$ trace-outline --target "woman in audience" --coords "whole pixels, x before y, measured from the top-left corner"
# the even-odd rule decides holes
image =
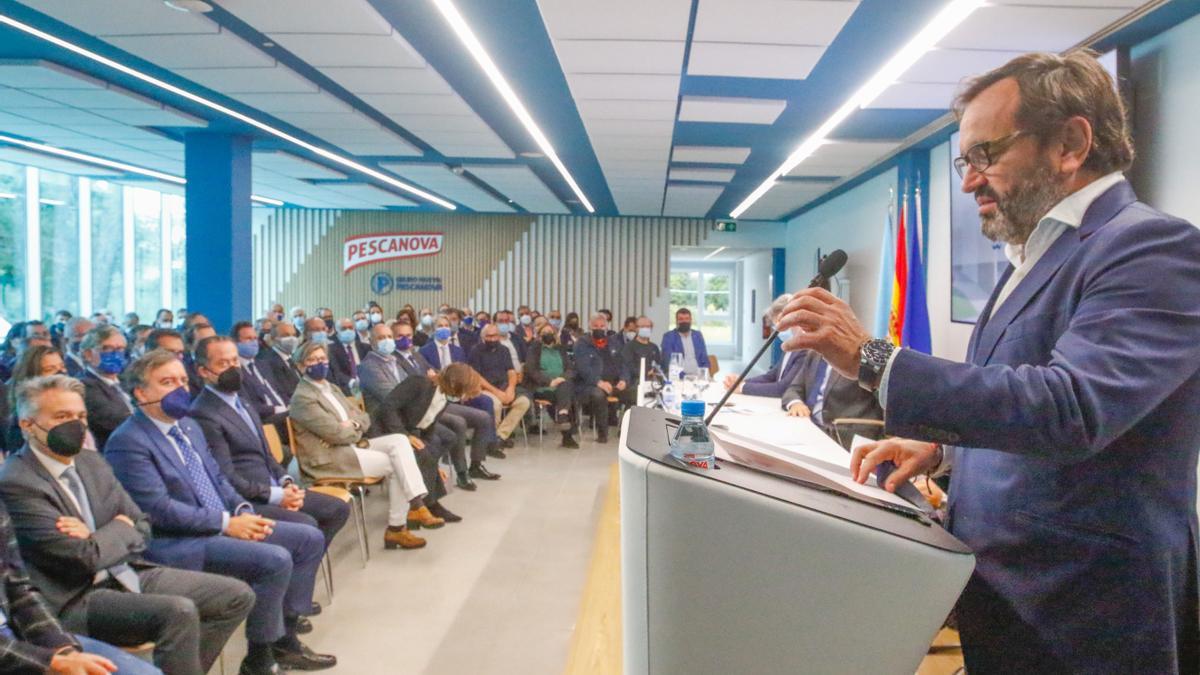
[[[568,351],[572,351],[575,341],[582,335],[579,314],[573,311],[567,314],[565,318],[565,323],[560,334],[560,342]]]
[[[6,445],[11,452],[17,450],[25,443],[17,423],[15,400],[15,392],[24,381],[39,377],[57,374],[66,374],[65,362],[60,352],[52,347],[39,345],[27,348],[15,365],[9,387],[10,404],[13,415],[11,419],[3,420]],[[97,446],[89,430],[85,438],[84,448],[94,450]]]
[[[293,361],[303,375],[291,398],[288,412],[294,428],[294,452],[303,474],[312,479],[381,477],[388,479],[389,514],[384,539],[386,548],[414,549],[425,546],[425,540],[412,534],[407,528],[410,522],[429,528],[441,527],[445,521],[432,515],[423,501],[427,491],[409,440],[402,434],[391,434],[368,440],[364,435],[370,425],[370,417],[327,380],[329,369],[328,355],[324,345],[309,341],[299,346],[292,355]]]
[[[538,334],[538,339],[530,348],[524,366],[524,383],[533,390],[535,399],[552,401],[555,420],[562,435],[561,448],[579,448],[572,435],[571,413],[574,399],[574,365],[570,356],[560,342],[556,329],[545,323]]]

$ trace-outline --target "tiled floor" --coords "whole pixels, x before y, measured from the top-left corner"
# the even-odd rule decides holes
[[[506,460],[489,460],[488,467],[504,476],[499,482],[479,481],[480,489],[474,493],[455,491],[444,501],[448,508],[464,517],[464,522],[431,532],[421,531],[430,544],[420,551],[382,550],[382,531],[386,518],[386,497],[378,490],[367,498],[372,557],[366,569],[361,568],[350,523],[335,543],[335,600],[328,604],[322,588],[316,596],[327,608],[314,621],[315,631],[304,639],[315,651],[337,654],[340,665],[329,673],[527,674],[562,674],[590,557],[599,505],[616,453],[616,433],[607,445],[597,445],[587,432],[581,450],[560,450],[557,435],[546,437],[544,447],[532,436],[528,450],[519,441]],[[229,645],[226,673],[236,672],[238,646]]]

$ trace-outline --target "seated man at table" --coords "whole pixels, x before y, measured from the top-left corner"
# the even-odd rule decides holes
[[[784,352],[781,360],[765,373],[747,378],[739,385],[735,393],[773,398],[778,398],[782,396],[803,366],[804,362],[803,354],[794,352]],[[773,326],[777,323],[784,308],[791,299],[791,294],[783,294],[776,299],[767,310],[764,317]],[[731,388],[737,379],[736,373],[725,376],[724,385],[726,389]],[[780,332],[777,338],[781,345],[791,338],[792,332],[789,330]]]
[[[815,424],[836,440],[833,425],[834,420],[849,418],[871,420],[883,420],[883,412],[875,395],[859,386],[857,382],[841,376],[814,350],[796,354],[802,358],[802,364],[781,398],[782,407],[791,416],[811,417]],[[882,432],[882,427],[872,427],[855,428],[854,432],[872,439]]]
[[[312,596],[317,570],[324,553],[324,538],[319,530],[308,525],[270,520],[261,516],[233,489],[213,458],[198,423],[187,417],[190,403],[187,374],[179,360],[167,351],[155,350],[132,364],[128,376],[140,410],[118,427],[105,447],[105,455],[125,489],[150,519],[154,536],[145,554],[148,560],[181,568],[226,574],[247,582],[255,590],[256,604],[245,622],[249,651],[241,667],[242,675],[276,672],[276,664],[289,669],[321,670],[337,664],[334,656],[315,654],[296,637],[312,628],[304,615],[313,613]]]
[[[307,492],[298,485],[272,455],[262,430],[263,424],[252,406],[244,405],[240,397],[242,372],[233,338],[215,335],[202,341],[196,347],[195,356],[198,372],[205,382],[205,388],[192,404],[189,415],[200,425],[213,455],[225,476],[240,495],[253,504],[259,514],[272,519],[311,525],[323,531],[326,549],[350,516],[349,504],[341,499],[317,492]]]
[[[28,380],[17,391],[18,418],[27,444],[0,467],[0,495],[11,514],[22,556],[35,583],[43,592],[48,605],[69,629],[115,645],[134,646],[153,641],[155,663],[168,673],[206,674],[216,660],[229,637],[247,616],[256,601],[252,590],[243,582],[226,576],[153,565],[141,559],[150,533],[150,521],[119,484],[107,462],[96,452],[82,450],[88,421],[82,397],[83,385],[67,376],[56,375]]]

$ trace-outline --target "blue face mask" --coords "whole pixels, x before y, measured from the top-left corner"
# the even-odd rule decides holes
[[[367,319],[359,319],[355,321],[355,329],[360,332],[364,332],[368,329],[370,324]]]
[[[378,352],[384,355],[391,355],[396,350],[396,344],[394,340],[390,338],[378,340],[375,348]]]
[[[125,352],[115,351],[113,352],[101,352],[99,360],[99,370],[106,374],[118,374],[122,372],[126,366],[127,360]]]
[[[448,327],[440,327],[435,329],[434,334],[435,340],[442,342],[448,341],[452,335],[452,330]]]
[[[401,336],[395,340],[395,347],[403,351],[406,351],[410,349],[412,345],[412,338],[408,336]]]
[[[638,329],[637,333],[639,338],[648,339],[652,336],[653,329],[648,327],[643,327]]]
[[[352,329],[343,329],[338,332],[338,338],[341,343],[346,344],[353,342],[356,338],[356,332]]]
[[[474,318],[472,317],[464,317],[463,321],[462,322],[464,326],[470,327],[472,326],[474,322]]]
[[[328,336],[325,332],[321,331],[315,331],[309,334],[310,341],[316,344],[328,344]]]
[[[298,316],[293,318],[292,322],[298,332],[303,332],[306,319]]]
[[[236,346],[239,357],[249,360],[255,359],[259,351],[259,344],[257,340],[254,341],[238,342]]]
[[[325,380],[328,374],[329,366],[325,361],[321,363],[316,363],[307,367],[305,370],[305,374],[312,380],[317,381],[321,381]]]
[[[512,332],[513,328],[512,324],[505,322],[498,324],[498,328],[499,332],[503,335],[508,335]]]
[[[779,331],[778,335],[781,345],[787,342],[793,337],[794,333],[791,329],[786,329],[788,330]]]
[[[181,419],[187,416],[189,411],[191,400],[187,387],[181,386],[171,391],[158,402],[163,413],[176,420]]]
[[[561,328],[562,324],[562,320],[553,318],[549,320],[550,325],[557,329]]]

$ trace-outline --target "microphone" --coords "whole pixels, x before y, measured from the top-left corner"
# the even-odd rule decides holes
[[[809,282],[808,289],[822,286],[842,269],[849,258],[843,249],[837,249],[826,256],[819,262],[817,275]],[[735,382],[715,406],[705,419],[705,426],[709,425],[719,410],[739,387],[762,356],[778,337],[778,330],[774,330],[762,346],[740,374]]]

